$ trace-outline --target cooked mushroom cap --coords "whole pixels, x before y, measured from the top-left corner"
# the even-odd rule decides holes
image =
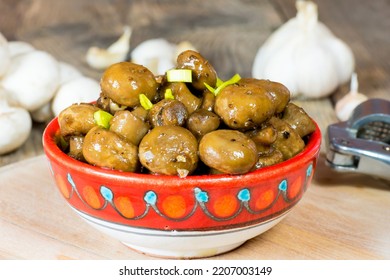
[[[104,73],[100,83],[101,89],[104,95],[110,98],[115,102],[121,105],[125,105],[130,107],[134,107],[140,104],[139,97],[140,94],[145,94],[149,100],[153,100],[157,93],[157,89],[158,85],[152,72],[145,67],[144,66],[129,62],[122,62],[111,65]]]
[[[257,151],[255,143],[247,136],[243,133],[236,130],[219,129],[204,135],[199,144],[199,154],[202,161],[208,166],[224,173],[233,174],[244,174],[251,170],[257,160]]]
[[[82,149],[83,156],[87,162],[93,165],[124,171],[135,172],[138,166],[138,147],[127,141],[116,133],[97,126],[90,130],[85,137]]]
[[[185,172],[186,174],[190,174],[196,169],[198,161],[198,157],[197,153],[198,143],[194,135],[188,130],[182,127],[176,126],[156,126],[143,138],[139,146],[139,156],[141,164],[154,173],[169,175],[180,175],[181,172]]]

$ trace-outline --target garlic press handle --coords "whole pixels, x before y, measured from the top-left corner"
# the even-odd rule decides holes
[[[327,161],[328,166],[338,171],[345,172],[354,172],[371,175],[377,177],[383,178],[390,181],[390,146],[383,143],[348,137],[347,133],[340,131],[339,127],[334,126],[328,128],[328,136]]]
[[[390,124],[390,101],[374,99],[364,102],[357,107],[348,121],[330,125],[327,130],[328,136],[326,140],[327,148],[327,165],[338,171],[345,172],[356,172],[366,174],[385,179],[390,181],[390,144],[386,142],[364,139],[358,136],[360,128],[377,121]]]

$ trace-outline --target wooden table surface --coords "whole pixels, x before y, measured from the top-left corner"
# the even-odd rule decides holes
[[[251,73],[252,63],[258,49],[274,30],[296,14],[295,0],[216,0],[212,1],[190,0],[159,1],[155,0],[136,1],[116,0],[52,0],[0,0],[0,31],[9,41],[16,40],[26,41],[36,48],[49,52],[59,60],[74,65],[85,75],[98,80],[103,73],[92,69],[85,63],[85,54],[91,45],[106,47],[118,38],[124,25],[132,26],[131,50],[146,39],[163,38],[175,43],[188,39],[213,64],[221,78],[228,78],[236,73],[249,77]],[[248,242],[239,249],[215,258],[324,259],[390,259],[390,183],[357,174],[337,174],[324,165],[325,144],[323,145],[318,168],[312,186],[302,201],[285,220],[268,232]],[[149,258],[128,250],[108,237],[98,234],[75,218],[74,214],[62,208],[64,201],[53,191],[54,187],[44,162],[41,138],[45,124],[35,123],[30,138],[19,150],[0,157],[0,212],[0,258],[40,259],[45,258],[122,258],[126,259]],[[370,97],[377,97],[390,100],[390,3],[385,0],[366,1],[362,0],[317,0],[320,20],[351,47],[355,56],[360,91]],[[328,98],[308,101],[297,101],[319,124],[325,138],[325,130],[328,125],[337,121],[333,103],[349,91],[349,85],[343,85]],[[49,194],[51,203],[44,202]]]

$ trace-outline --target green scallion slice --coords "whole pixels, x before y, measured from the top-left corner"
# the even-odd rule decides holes
[[[223,81],[219,78],[217,76],[216,87],[220,87],[218,86],[222,85]]]
[[[99,110],[94,113],[94,119],[97,125],[98,125],[104,128],[108,129],[110,125],[110,121],[112,118],[114,116],[107,112],[102,110]]]
[[[239,74],[235,74],[233,77],[226,81],[222,83],[216,88],[214,92],[215,96],[219,94],[219,92],[227,86],[230,85],[237,83],[241,78],[241,76]]]
[[[212,87],[205,82],[204,81],[204,85],[210,92],[214,93],[215,89],[215,88]]]
[[[166,99],[170,99],[174,100],[175,99],[173,94],[172,89],[168,88],[165,90],[164,97]]]
[[[151,102],[145,94],[140,94],[139,97],[141,106],[146,110],[150,110],[153,106],[152,102]]]
[[[167,71],[167,78],[168,82],[186,82],[191,83],[192,81],[192,70],[188,69],[172,69]]]

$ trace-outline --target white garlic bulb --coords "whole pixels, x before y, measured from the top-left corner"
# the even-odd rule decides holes
[[[322,23],[318,19],[317,5],[310,1],[297,0],[296,4],[297,12],[297,16],[289,20],[273,33],[259,49],[254,60],[252,71],[252,75],[256,78],[267,79],[282,83],[290,90],[292,97],[300,96],[304,98],[320,98],[329,95],[340,85],[348,81],[350,78],[355,66],[354,56],[350,48],[343,41],[338,38]]]
[[[340,121],[344,121],[348,120],[352,113],[355,108],[360,104],[368,99],[364,94],[358,92],[358,83],[357,74],[355,73],[354,72],[351,79],[350,92],[337,102],[335,108],[336,115]]]

